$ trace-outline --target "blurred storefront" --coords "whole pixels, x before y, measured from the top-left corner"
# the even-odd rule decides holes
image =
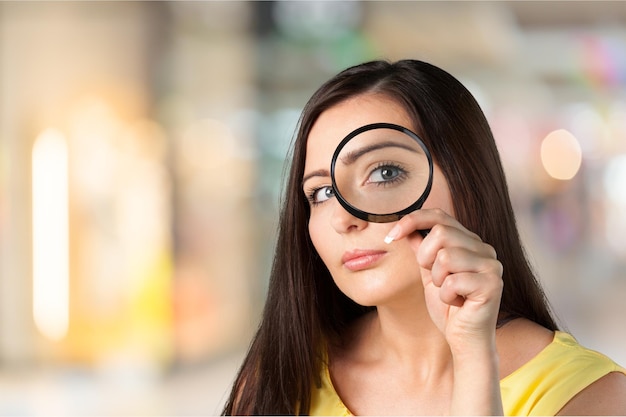
[[[444,67],[470,87],[490,120],[504,162],[522,236],[558,317],[581,341],[626,365],[622,319],[626,314],[626,185],[626,8],[622,2],[282,2],[0,2],[0,414],[185,414],[214,414],[259,318],[267,283],[287,151],[305,99],[328,77],[349,65],[375,58],[419,58]]]

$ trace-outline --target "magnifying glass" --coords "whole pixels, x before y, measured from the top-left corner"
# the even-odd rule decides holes
[[[433,161],[429,151],[417,134],[402,126],[388,123],[375,123],[360,127],[348,134],[338,145],[333,155],[330,171],[332,184],[336,197],[344,209],[356,217],[369,222],[384,223],[395,221],[413,211],[420,209],[430,192],[433,178]],[[423,235],[428,232],[420,231]]]

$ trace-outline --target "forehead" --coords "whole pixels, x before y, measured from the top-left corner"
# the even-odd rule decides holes
[[[395,101],[383,95],[370,94],[353,97],[328,109],[321,114],[313,126],[308,136],[305,169],[305,173],[312,170],[323,169],[329,166],[334,150],[342,139],[353,130],[367,124],[382,122],[397,124],[412,129],[413,123],[405,109]]]

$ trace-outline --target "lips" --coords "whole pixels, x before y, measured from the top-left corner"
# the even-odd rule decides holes
[[[387,252],[382,250],[356,250],[345,252],[341,260],[344,266],[351,271],[358,271],[370,268],[375,265],[377,261],[384,257]]]

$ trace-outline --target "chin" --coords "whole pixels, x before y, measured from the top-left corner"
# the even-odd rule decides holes
[[[364,306],[377,306],[391,302],[395,299],[404,297],[411,291],[415,291],[416,283],[421,286],[421,282],[408,282],[402,283],[397,280],[391,281],[390,278],[395,276],[393,274],[381,276],[363,276],[366,274],[355,274],[348,277],[343,277],[335,282],[341,291],[349,298],[358,304]]]

